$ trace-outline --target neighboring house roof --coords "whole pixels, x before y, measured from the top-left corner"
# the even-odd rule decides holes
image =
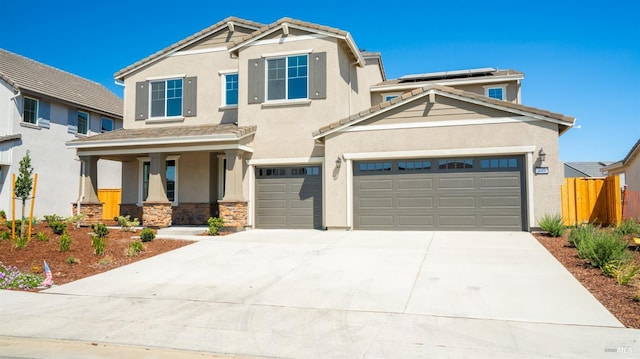
[[[602,167],[608,165],[612,163],[611,161],[595,161],[593,162],[565,162],[565,177],[577,177],[575,176],[567,176],[567,168],[571,169],[578,177],[605,177],[606,175],[602,170],[601,172]]]
[[[405,93],[389,101],[384,102],[346,118],[323,127],[312,134],[316,140],[329,134],[358,123],[377,115],[406,104],[428,95],[433,94],[439,95],[504,111],[531,117],[556,123],[560,125],[560,135],[574,124],[575,118],[559,114],[536,108],[499,100],[469,92],[441,85],[431,84]]]
[[[520,80],[524,78],[524,73],[510,69],[500,70],[493,68],[481,68],[477,69],[473,69],[430,73],[410,75],[406,75],[396,79],[384,81],[371,87],[372,92],[377,92],[394,90],[411,89],[433,83],[445,85],[457,85],[469,83],[480,83],[499,82],[513,80]]]
[[[623,160],[613,163],[602,168],[602,170],[607,171],[618,168],[623,167],[630,163],[630,162],[636,155],[640,154],[640,139],[638,139],[638,140],[627,154]]]
[[[15,89],[27,94],[35,94],[98,112],[122,118],[123,110],[123,100],[100,84],[78,76],[5,50],[0,48],[0,77]]]
[[[267,26],[262,27],[251,34],[246,36],[241,39],[231,43],[229,47],[229,52],[234,52],[252,43],[281,29],[287,34],[289,27],[305,31],[326,35],[343,40],[351,52],[356,62],[360,66],[364,66],[364,59],[360,51],[356,45],[349,32],[335,28],[325,26],[285,17]]]
[[[256,132],[256,126],[249,126],[239,127],[233,124],[220,124],[212,125],[162,127],[154,128],[123,129],[124,128],[87,137],[82,137],[66,143],[68,148],[85,148],[111,146],[116,146],[120,145],[124,146],[152,144],[163,144],[175,142],[179,142],[203,140],[203,141],[218,140],[236,140]]]
[[[198,41],[214,33],[219,31],[230,24],[237,25],[250,29],[258,29],[264,26],[263,24],[235,17],[228,17],[192,35],[169,46],[145,58],[134,63],[115,73],[114,76],[117,79],[121,79],[127,74],[152,63],[182,49],[189,46]]]

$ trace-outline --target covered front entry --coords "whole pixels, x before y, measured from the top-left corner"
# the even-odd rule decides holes
[[[318,229],[322,228],[322,178],[321,165],[303,165],[287,167],[256,167],[256,187],[255,224],[256,228],[275,228]]]
[[[497,157],[440,158],[378,160],[354,162],[354,229],[403,230],[527,230],[525,210],[524,156],[503,156]]]

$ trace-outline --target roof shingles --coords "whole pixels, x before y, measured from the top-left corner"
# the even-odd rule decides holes
[[[160,138],[201,137],[220,135],[234,135],[239,138],[256,131],[256,126],[245,126],[241,127],[231,124],[218,124],[216,125],[181,126],[150,128],[126,129],[120,129],[92,136],[79,138],[69,143],[85,143],[111,141],[119,141],[149,139]]]

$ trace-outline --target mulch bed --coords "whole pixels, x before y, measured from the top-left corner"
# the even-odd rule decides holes
[[[592,268],[587,261],[578,257],[576,249],[568,244],[566,237],[553,238],[546,235],[537,233],[533,235],[574,277],[621,322],[627,327],[632,328],[640,329],[640,302],[633,300],[634,295],[638,294],[640,290],[640,284],[637,280],[632,285],[626,286],[619,285],[616,280],[603,274],[599,268]],[[640,257],[637,252],[633,252],[636,257],[640,259]]]

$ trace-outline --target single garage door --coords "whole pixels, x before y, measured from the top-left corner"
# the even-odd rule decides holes
[[[256,169],[256,207],[255,211],[257,228],[275,228],[279,229],[288,228],[315,228],[320,229],[322,225],[322,179],[320,166],[299,166],[295,167],[265,167]]]
[[[354,171],[354,229],[400,230],[526,230],[524,195],[524,158],[520,156],[503,157],[385,160],[355,162]]]

